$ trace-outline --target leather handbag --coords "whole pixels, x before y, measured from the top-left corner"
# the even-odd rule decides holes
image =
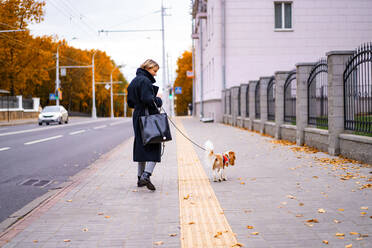
[[[140,127],[143,145],[158,143],[160,143],[172,140],[167,113],[162,113],[154,114],[150,115],[147,106],[145,109],[145,116],[140,116]],[[155,106],[157,107],[155,103],[154,101]]]

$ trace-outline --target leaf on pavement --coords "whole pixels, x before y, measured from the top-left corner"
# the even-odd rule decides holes
[[[350,232],[350,235],[359,235],[359,233],[355,232]]]
[[[368,207],[361,207],[362,210],[368,210]]]
[[[104,215],[104,213],[103,212],[99,212],[98,215]]]
[[[345,245],[345,248],[352,248],[352,244],[348,244],[350,245]]]
[[[217,238],[223,234],[221,233],[223,232],[219,231],[214,235],[214,238]]]
[[[153,243],[156,245],[163,245],[165,243],[162,241],[158,241]]]
[[[343,233],[336,233],[335,236],[342,237],[346,235]]]
[[[177,236],[177,233],[173,233],[169,234],[170,237],[174,237]]]
[[[304,206],[304,203],[299,203],[299,206]]]
[[[334,223],[339,224],[337,223],[341,223],[341,221],[334,219]]]
[[[231,246],[232,248],[235,247],[243,247],[244,245],[240,243],[237,243]]]
[[[321,241],[325,244],[329,244],[329,241],[325,240]]]
[[[338,211],[342,211],[341,212],[345,210],[343,208],[339,208]]]
[[[71,242],[71,240],[69,239],[65,239],[64,242]]]
[[[362,215],[360,216],[364,216],[368,213],[364,212],[359,213]]]
[[[240,184],[244,185],[246,183],[244,182],[240,182]]]
[[[296,197],[292,195],[287,195],[287,198],[292,199],[296,199]]]
[[[33,240],[34,243],[38,243],[38,240]]]
[[[302,214],[297,214],[296,217],[304,217],[304,215]]]
[[[253,229],[254,227],[249,225],[245,226],[248,228],[246,229]]]
[[[317,210],[319,211],[318,212],[320,213],[324,213],[327,212],[323,209],[321,208]]]
[[[192,225],[196,223],[192,221],[187,224]]]
[[[88,230],[88,228],[84,228],[83,230],[82,228],[83,232],[87,232]]]
[[[316,219],[310,219],[305,222],[312,223],[318,223],[320,222]]]
[[[187,200],[189,199],[190,195],[188,193],[185,197],[184,195],[184,199]]]
[[[260,233],[258,232],[253,232],[250,234],[254,235],[258,235]]]
[[[71,198],[70,200],[67,200],[67,202],[72,202]]]
[[[110,218],[110,216],[105,216],[106,219]]]

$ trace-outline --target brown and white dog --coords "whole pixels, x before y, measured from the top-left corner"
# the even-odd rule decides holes
[[[218,181],[226,181],[227,179],[224,172],[225,168],[229,166],[229,165],[233,166],[235,165],[236,155],[235,157],[235,152],[230,150],[222,154],[216,153],[214,153],[214,147],[212,142],[208,140],[205,144],[206,154],[206,161],[208,165],[212,170],[213,175],[213,181],[217,182]]]

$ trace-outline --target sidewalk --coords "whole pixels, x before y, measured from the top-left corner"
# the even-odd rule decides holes
[[[372,167],[365,165],[353,164],[349,161],[304,148],[286,144],[250,131],[214,123],[203,123],[191,118],[177,118],[177,123],[196,143],[203,144],[208,139],[214,143],[216,153],[232,149],[237,153],[236,166],[227,168],[227,181],[218,183],[207,181],[211,171],[204,165],[204,151],[190,144],[173,129],[173,141],[166,144],[166,149],[161,164],[157,165],[152,180],[157,189],[154,193],[136,186],[137,167],[132,160],[132,138],[99,159],[92,165],[77,175],[57,194],[48,200],[0,236],[0,246],[9,247],[237,247],[241,246],[258,248],[265,247],[372,247],[372,199],[371,195]]]

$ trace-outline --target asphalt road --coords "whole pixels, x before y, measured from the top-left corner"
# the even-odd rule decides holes
[[[106,153],[133,135],[132,123],[130,118],[124,119],[100,119],[93,121],[90,118],[71,120],[69,124],[58,125],[40,126],[33,124],[14,126],[0,127],[0,222],[36,198],[42,195],[51,189],[56,188],[61,184],[69,180],[69,177],[74,175],[84,168],[91,164],[103,154]],[[132,153],[132,151],[122,151],[125,152]]]

